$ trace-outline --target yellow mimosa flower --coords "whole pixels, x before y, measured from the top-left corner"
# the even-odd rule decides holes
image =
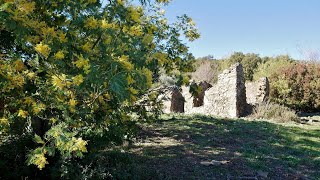
[[[43,103],[37,104],[37,103],[33,103],[32,108],[33,112],[36,114],[40,113],[43,109],[44,111],[46,107]]]
[[[76,100],[72,98],[72,99],[69,100],[69,105],[72,107],[74,107],[78,104]]]
[[[28,116],[28,112],[20,109],[18,113],[18,116],[24,118],[26,118]]]
[[[3,117],[1,118],[0,119],[0,124],[5,125],[9,125],[9,122],[7,118]]]
[[[65,59],[63,58],[65,57],[63,51],[57,51],[59,52],[55,53],[54,58],[57,60]]]
[[[85,27],[90,29],[94,29],[98,27],[98,21],[92,16],[86,20],[85,23]]]
[[[45,166],[45,165],[49,163],[47,162],[46,158],[43,153],[39,154],[36,154],[35,157],[35,162],[34,160],[35,166],[36,164],[41,171]]]
[[[28,14],[34,11],[35,7],[35,2],[22,2],[24,3],[20,3],[18,6],[18,8],[20,11],[24,11],[27,15]]]
[[[90,52],[92,47],[91,43],[88,42],[86,43],[81,47],[84,51],[89,52]]]
[[[53,86],[55,86],[57,88],[62,89],[67,85],[66,82],[66,75],[64,74],[60,74],[62,75],[53,75],[52,78],[52,82]]]
[[[41,42],[41,43],[36,45],[35,48],[36,51],[40,54],[46,58],[49,56],[51,49],[48,45],[44,44]]]
[[[75,140],[75,145],[79,151],[80,150],[82,152],[87,152],[87,147],[86,149],[87,141],[86,141],[81,138],[79,138]]]
[[[74,84],[78,86],[82,83],[83,83],[83,77],[80,73],[80,75],[78,75],[72,78]]]

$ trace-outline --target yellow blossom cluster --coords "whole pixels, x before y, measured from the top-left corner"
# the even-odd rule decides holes
[[[25,12],[23,13],[29,14],[33,12],[35,8],[35,2],[31,2],[26,0],[22,0],[17,6],[19,10]]]
[[[94,29],[98,27],[98,20],[96,19],[92,16],[88,18],[85,22],[85,27],[89,29]]]
[[[87,152],[87,147],[86,149],[87,141],[86,141],[81,138],[75,138],[73,137],[72,139],[74,143],[73,149],[71,150],[76,151],[78,150],[82,152]]]
[[[115,29],[116,28],[116,24],[114,23],[108,23],[106,19],[102,19],[101,22],[101,27],[102,29],[106,29],[110,28],[111,29]]]
[[[0,125],[7,125],[5,126],[9,125],[9,122],[7,118],[3,117],[1,118],[0,119]]]
[[[28,36],[27,39],[27,41],[31,43],[32,44],[38,44],[40,41],[40,36]]]
[[[55,118],[50,118],[49,121],[51,124],[55,124],[58,120]]]
[[[117,0],[117,3],[122,6],[124,5],[125,1],[126,0]]]
[[[54,27],[42,27],[41,29],[42,35],[43,33],[44,38],[53,37],[51,38],[57,37],[57,35],[55,31]]]
[[[52,78],[52,85],[56,87],[58,89],[62,89],[67,86],[67,82],[66,75],[64,74],[60,74],[62,75],[54,75],[50,78]]]
[[[78,60],[73,63],[74,64],[77,66],[75,67],[82,68],[86,74],[88,74],[90,71],[90,65],[89,60],[84,58],[81,56],[80,56]]]
[[[127,81],[129,85],[135,83],[135,81],[132,77],[132,76],[129,75],[127,78]]]
[[[27,70],[25,71],[24,72],[24,73],[29,80],[34,80],[36,77],[36,73],[35,73],[31,71]]]
[[[72,77],[73,83],[74,85],[78,86],[82,84],[84,80],[83,81],[83,77],[80,73],[80,75],[78,75],[74,77]]]
[[[35,158],[34,165],[35,163],[40,170],[41,170],[46,166],[44,165],[48,164],[47,160],[44,153],[39,153],[41,154],[35,154],[34,156],[34,160]]]
[[[26,111],[20,109],[18,112],[18,116],[24,118],[26,118],[27,117],[29,113]]]
[[[32,99],[34,98],[29,97],[25,97],[24,99],[24,103],[28,105],[31,105],[36,102]]]
[[[36,103],[35,101],[32,105],[32,109],[34,113],[34,114],[38,114],[42,111],[46,109],[46,108],[45,104],[41,103]]]
[[[68,152],[77,152],[75,151],[82,152],[87,152],[87,147],[86,149],[87,142],[81,138],[79,138],[73,137],[67,141],[61,139],[59,136],[61,132],[61,130],[57,129],[52,133],[52,135],[55,139],[56,137],[56,145],[58,148]]]
[[[63,43],[67,42],[66,34],[61,31],[58,32],[58,37],[60,42]]]
[[[25,80],[23,76],[24,75],[18,74],[14,74],[16,75],[8,76],[8,80],[9,79],[11,83],[13,88],[16,87],[21,87],[19,88],[23,87],[24,83],[25,85]],[[11,87],[10,84],[9,87]]]
[[[154,59],[158,60],[159,64],[163,65],[164,64],[168,61],[168,59],[167,54],[162,53],[158,52],[159,53],[155,53],[153,56],[153,60]]]
[[[151,87],[152,85],[152,78],[153,80],[152,75],[153,73],[148,69],[147,68],[143,68],[142,71],[146,78],[146,83],[148,87]]]
[[[64,59],[65,58],[64,53],[63,51],[58,51],[56,54],[55,52],[54,59],[59,60]]]
[[[77,105],[77,101],[73,98],[69,100],[69,104],[71,107],[75,107]]]
[[[46,58],[48,58],[48,57],[50,53],[51,49],[48,45],[44,44],[41,42],[41,43],[36,45],[35,48],[36,51],[40,54]]]
[[[20,60],[16,60],[14,61],[1,61],[4,63],[2,64],[0,60],[0,75],[7,79],[9,83],[5,86],[2,88],[3,92],[11,91],[12,89],[17,88],[21,88],[24,86],[25,82],[24,74],[21,71],[25,69],[25,67],[22,61]]]
[[[118,56],[118,60],[127,70],[131,70],[135,67],[134,66],[133,64],[129,62],[129,56],[123,55],[119,57]]]
[[[128,8],[129,12],[129,17],[134,21],[138,23],[142,22],[141,21],[140,19],[141,15],[137,8],[135,8],[132,6],[131,6]]]
[[[130,91],[130,98],[132,102],[135,102],[137,99],[136,95],[139,93],[138,90],[137,90],[132,87],[130,87],[131,88],[128,88],[129,93]]]
[[[128,28],[126,25],[123,29],[124,34],[125,33],[127,33],[132,36],[136,36],[139,37],[143,35],[144,33],[142,29],[142,26],[140,25],[134,25],[136,26],[132,26]]]
[[[75,111],[75,106],[79,103],[73,98],[72,97],[69,101],[69,108],[72,113],[76,112]]]
[[[84,50],[86,52],[90,52],[92,47],[94,46],[89,42],[87,42],[81,47],[83,51]]]

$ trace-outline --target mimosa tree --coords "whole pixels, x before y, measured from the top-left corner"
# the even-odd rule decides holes
[[[174,23],[168,23],[163,10],[161,10],[162,5],[168,3],[168,0],[142,1],[138,6],[125,0],[109,0],[104,2],[97,0],[82,0],[78,1],[64,0],[49,1],[45,0],[0,0],[0,128],[1,136],[17,136],[27,133],[34,134],[34,139],[38,146],[29,153],[27,163],[36,165],[39,169],[43,169],[49,162],[47,157],[53,157],[57,154],[63,158],[82,157],[96,136],[104,137],[108,143],[129,137],[131,131],[129,126],[132,122],[132,113],[139,117],[146,114],[144,109],[137,101],[147,94],[150,102],[156,98],[156,94],[150,90],[157,81],[161,70],[172,76],[173,71],[185,72],[190,70],[190,61],[193,57],[184,43],[183,45],[180,34],[192,41],[199,37],[191,18],[185,15],[178,17],[178,21]]]

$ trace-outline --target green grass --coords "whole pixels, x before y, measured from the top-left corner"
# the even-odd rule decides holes
[[[262,121],[257,121],[222,119],[204,116],[167,116],[156,122],[151,124],[141,124],[141,128],[142,132],[137,140],[137,142],[121,151],[112,152],[113,157],[122,158],[111,172],[114,178],[125,179],[227,179],[227,177],[244,177],[248,176],[253,177],[260,171],[269,173],[267,179],[297,179],[301,178],[312,179],[320,179],[320,125],[285,125]],[[217,166],[205,166],[200,164],[201,161],[212,161],[210,160],[227,161],[230,163]],[[111,153],[107,151],[107,156]]]

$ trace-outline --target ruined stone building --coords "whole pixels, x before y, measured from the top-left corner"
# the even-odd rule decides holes
[[[218,76],[218,80],[216,84],[211,85],[206,82],[200,82],[201,91],[194,96],[193,97],[189,91],[189,87],[184,86],[179,90],[175,90],[170,93],[169,101],[164,101],[164,113],[177,112],[189,114],[202,114],[233,118],[246,116],[248,113],[250,105],[258,104],[267,100],[269,93],[269,83],[267,78],[262,78],[256,82],[250,82],[246,84],[242,65],[238,63],[225,70]]]

